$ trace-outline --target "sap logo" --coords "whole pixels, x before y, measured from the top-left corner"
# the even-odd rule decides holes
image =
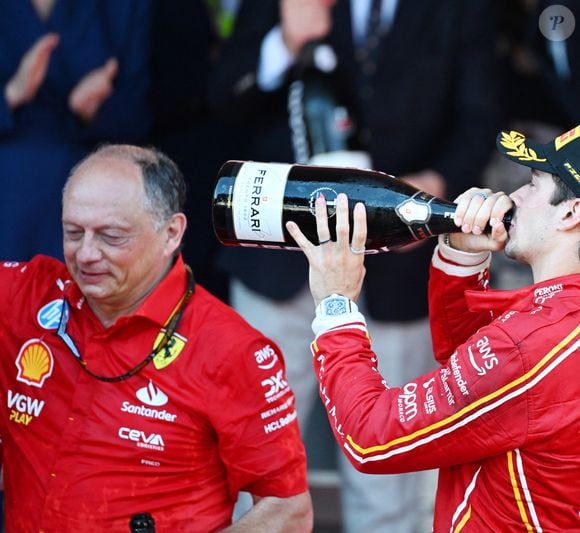
[[[399,420],[402,422],[406,422],[410,421],[417,416],[418,412],[417,401],[417,384],[412,382],[405,385],[403,389],[404,394],[399,394],[398,400]]]
[[[20,393],[15,393],[8,389],[7,401],[7,405],[10,410],[9,420],[19,424],[28,425],[34,418],[39,416],[45,404],[43,400],[34,399]]]
[[[148,448],[163,451],[165,445],[162,436],[159,434],[154,433],[147,435],[141,430],[132,429],[125,427],[121,427],[118,432],[118,436],[122,439],[135,442],[138,447]]]
[[[266,345],[261,349],[253,353],[257,364],[260,369],[264,370],[268,370],[272,368],[278,362],[278,357],[274,349],[270,345]]]
[[[288,387],[288,382],[284,379],[283,370],[279,370],[275,375],[269,378],[262,381],[261,384],[264,387],[268,387],[268,391],[264,394],[266,399],[272,401],[280,391],[285,391]]]
[[[165,405],[168,401],[168,397],[157,387],[150,380],[147,386],[140,389],[136,392],[136,397],[143,403],[147,405],[154,406],[161,406]]]

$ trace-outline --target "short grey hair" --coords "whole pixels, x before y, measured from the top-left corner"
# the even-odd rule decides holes
[[[159,229],[173,214],[184,212],[187,188],[183,175],[179,168],[166,154],[154,147],[143,147],[119,144],[105,144],[100,146],[75,166],[71,172],[71,177],[81,165],[90,159],[98,157],[111,157],[131,161],[141,168],[143,179],[146,207],[153,215],[156,228]],[[67,191],[68,179],[62,192]]]

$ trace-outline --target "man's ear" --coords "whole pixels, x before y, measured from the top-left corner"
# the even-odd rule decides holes
[[[561,229],[568,231],[572,230],[576,228],[580,228],[580,198],[576,198],[569,201],[564,215],[561,221]]]
[[[168,255],[172,255],[179,247],[183,238],[187,225],[187,221],[186,216],[182,213],[174,213],[166,226],[166,247]]]

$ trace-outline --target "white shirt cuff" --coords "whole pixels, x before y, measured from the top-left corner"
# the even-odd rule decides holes
[[[443,234],[438,237],[438,246],[435,248],[432,262],[433,266],[441,270],[450,275],[466,277],[482,271],[490,266],[492,256],[491,252],[485,251],[474,253],[467,252],[455,249],[445,244]]]
[[[341,329],[343,326],[356,327],[366,330],[366,321],[364,315],[358,311],[347,313],[337,316],[332,317],[324,316],[316,316],[312,323],[312,330],[315,336],[316,337],[330,330]]]
[[[282,31],[280,25],[277,25],[267,33],[262,42],[256,80],[259,88],[267,93],[278,89],[282,86],[286,72],[294,62],[295,58],[288,50],[285,45],[282,38]]]

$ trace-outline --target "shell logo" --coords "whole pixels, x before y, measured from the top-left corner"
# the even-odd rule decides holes
[[[18,370],[17,380],[26,384],[40,388],[43,386],[45,381],[52,373],[54,365],[54,358],[49,348],[44,342],[39,339],[31,339],[22,346],[15,362]]]

